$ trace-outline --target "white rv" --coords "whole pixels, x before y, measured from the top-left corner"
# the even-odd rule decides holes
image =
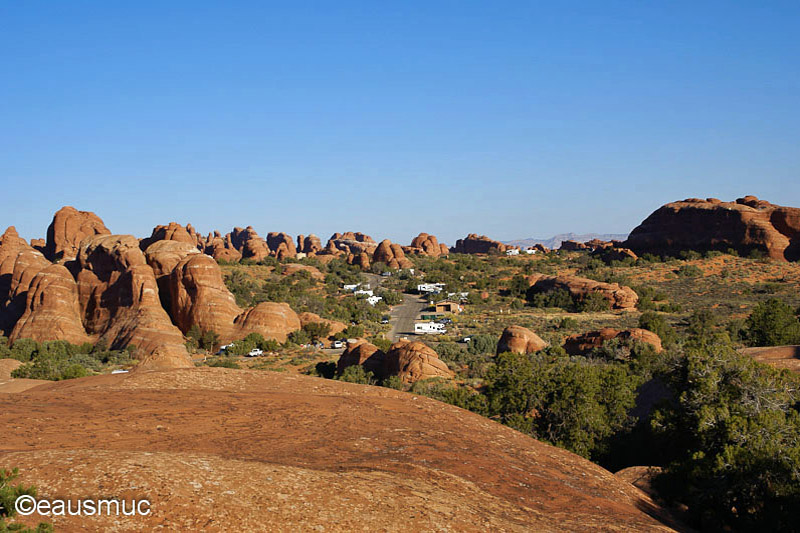
[[[414,334],[446,334],[446,329],[445,324],[442,324],[434,322],[423,322],[421,323],[415,323],[414,330]]]

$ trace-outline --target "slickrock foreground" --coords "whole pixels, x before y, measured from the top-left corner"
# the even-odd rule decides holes
[[[52,522],[60,530],[173,531],[363,531],[666,531],[670,529],[651,516],[662,512],[643,492],[607,471],[571,453],[549,446],[480,416],[426,398],[392,390],[307,377],[255,371],[199,368],[100,376],[42,385],[24,392],[0,395],[0,424],[5,430],[0,446],[0,466],[20,466],[22,483],[37,485],[40,497],[84,498],[99,497],[149,498],[153,513],[145,517],[56,517]]]

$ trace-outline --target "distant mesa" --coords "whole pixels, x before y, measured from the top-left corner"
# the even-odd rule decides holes
[[[724,251],[731,249],[743,255],[759,252],[772,259],[782,261],[796,261],[800,259],[800,208],[778,206],[752,196],[746,196],[733,202],[724,202],[715,198],[700,199],[692,198],[664,205],[655,211],[633,230],[624,245],[637,254],[649,253],[665,255],[674,255],[687,250],[702,252],[711,250]]]
[[[623,241],[629,236],[626,234],[607,234],[589,233],[585,234],[567,233],[562,233],[546,239],[532,238],[520,239],[504,241],[505,244],[518,247],[523,249],[540,245],[550,249],[559,249],[564,241],[573,241],[579,243],[583,243],[594,240],[607,241],[605,242],[618,241]]]

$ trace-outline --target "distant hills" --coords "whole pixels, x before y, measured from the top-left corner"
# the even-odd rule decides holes
[[[585,242],[594,239],[598,239],[607,241],[614,240],[625,240],[629,236],[626,234],[603,234],[591,233],[585,234],[566,233],[556,235],[548,239],[527,238],[507,241],[502,241],[506,244],[523,248],[539,244],[551,249],[560,247],[562,241],[570,240],[580,242]]]

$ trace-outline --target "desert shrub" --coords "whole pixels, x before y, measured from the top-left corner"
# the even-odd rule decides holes
[[[316,342],[320,339],[327,338],[330,332],[331,327],[329,323],[323,322],[312,322],[305,324],[302,328],[308,335],[312,341]]]
[[[677,339],[677,334],[674,329],[666,320],[663,315],[657,313],[652,311],[646,311],[639,317],[639,327],[656,333],[664,344],[667,345],[674,343]]]
[[[694,312],[688,319],[688,331],[691,335],[700,336],[710,334],[713,330],[717,323],[717,318],[713,312],[709,309],[702,309]]]
[[[692,250],[684,250],[679,253],[679,258],[686,260],[698,260],[702,258],[702,256],[699,252]]]
[[[199,348],[207,350],[211,350],[215,345],[219,343],[219,335],[215,332],[210,330],[206,331],[201,330],[197,324],[193,324],[186,335],[187,339],[186,344],[187,348],[191,351],[195,351]]]
[[[287,338],[289,342],[300,345],[301,344],[307,344],[311,342],[311,336],[304,329],[300,329],[289,333]]]
[[[800,445],[797,440],[800,429],[800,379],[792,373],[777,370],[737,353],[723,334],[697,339],[689,344],[665,378],[673,392],[674,401],[665,404],[653,414],[650,424],[661,446],[672,455],[663,474],[656,481],[656,486],[668,501],[687,503],[692,525],[707,530],[761,531],[796,531],[796,513],[800,500]]]
[[[700,268],[695,265],[685,264],[678,268],[676,272],[678,277],[687,278],[694,278],[703,276],[703,272]]]
[[[389,376],[389,377],[381,381],[380,386],[397,390],[404,390],[405,386],[401,379],[397,376]]]
[[[490,414],[499,417],[505,423],[521,431],[586,457],[605,453],[606,447],[604,441],[617,432],[629,428],[633,422],[627,411],[635,404],[635,391],[641,381],[623,364],[591,364],[585,361],[551,360],[541,356],[504,353],[497,356],[496,364],[486,377],[486,395]]]
[[[224,357],[215,357],[205,362],[206,366],[213,367],[217,367],[235,369],[241,369],[240,365],[232,359]]]
[[[560,308],[564,310],[569,311],[574,308],[574,302],[572,297],[567,289],[555,289],[544,292],[540,292],[531,287],[527,292],[526,297],[532,306],[540,308]]]
[[[579,324],[577,320],[571,317],[565,317],[560,320],[558,327],[559,329],[566,330],[576,329]]]
[[[403,299],[402,294],[397,291],[386,289],[381,289],[376,292],[376,295],[381,297],[384,299],[382,300],[386,305],[393,306],[402,303]]]
[[[790,344],[800,344],[800,322],[791,307],[780,299],[773,298],[757,305],[746,321],[744,329],[747,343],[751,346],[774,346]]]
[[[390,340],[382,336],[377,336],[369,339],[369,342],[376,346],[380,350],[384,352],[384,353],[388,352],[392,344]]]
[[[601,312],[610,310],[612,304],[602,293],[594,291],[596,292],[590,292],[578,300],[575,305],[577,311],[582,312]]]
[[[316,376],[328,379],[334,379],[337,367],[335,362],[326,361],[328,362],[319,362],[309,371],[309,375]]]
[[[38,348],[38,344],[32,339],[22,338],[24,339],[17,339],[11,347],[11,358],[24,362],[30,361],[32,359]]]
[[[26,495],[35,497],[37,493],[36,489],[32,486],[26,487],[20,484],[11,484],[18,476],[18,468],[10,470],[0,469],[0,533],[12,532],[19,533],[50,533],[54,530],[51,524],[41,523],[34,529],[29,528],[24,525],[10,521],[16,515],[15,502],[20,496]]]
[[[482,335],[473,335],[468,345],[468,352],[471,354],[494,354],[497,349],[498,338],[490,335]]]
[[[520,274],[516,274],[510,279],[508,286],[508,295],[517,298],[525,298],[526,293],[530,285],[528,281],[524,276]]]
[[[485,415],[488,415],[486,397],[468,388],[460,386],[452,381],[441,378],[433,378],[415,382],[411,387],[409,392],[425,396],[465,409]]]
[[[374,385],[376,382],[371,371],[367,371],[360,365],[353,365],[344,369],[341,375],[337,379],[347,382],[370,385]]]
[[[440,359],[446,362],[459,360],[467,351],[461,344],[453,342],[442,342],[437,344],[434,348]]]

